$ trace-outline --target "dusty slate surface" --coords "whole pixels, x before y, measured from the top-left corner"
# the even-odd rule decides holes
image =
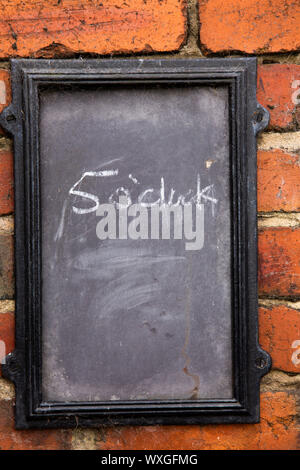
[[[44,92],[41,98],[41,148],[42,212],[44,216],[43,241],[44,375],[44,392],[47,399],[100,399],[104,400],[158,398],[227,398],[232,396],[231,341],[230,256],[228,126],[224,117],[228,113],[226,89],[221,87],[161,89],[147,88]],[[73,208],[88,208],[92,204],[81,196],[70,195],[70,190],[83,173],[98,170],[118,169],[118,175],[107,178],[86,177],[80,185],[80,190],[99,196],[102,204],[117,198],[117,188],[128,188],[133,203],[137,202],[140,194],[153,187],[153,201],[158,199],[161,178],[165,178],[165,192],[167,201],[174,187],[174,203],[181,193],[195,192],[198,172],[202,189],[211,185],[217,204],[205,203],[204,248],[186,252],[184,240],[99,240],[96,236],[97,218],[95,213],[75,214]],[[139,183],[133,183],[128,175],[134,176]],[[208,166],[206,161],[212,158],[213,163]]]
[[[234,50],[249,53],[264,53],[290,51],[300,48],[300,5],[298,0],[249,0],[205,0],[199,2],[199,13],[201,26],[200,33],[200,39],[202,46],[210,52],[230,51]]]
[[[107,0],[103,3],[90,0],[84,2],[77,0],[50,0],[42,1],[32,0],[28,2],[4,0],[1,4],[0,31],[0,57],[19,56],[29,56],[52,57],[54,52],[59,55],[65,55],[83,52],[102,54],[119,53],[132,53],[144,51],[168,51],[177,50],[185,40],[186,32],[186,0],[166,0],[162,2],[155,0],[130,0],[126,2],[121,0]]]

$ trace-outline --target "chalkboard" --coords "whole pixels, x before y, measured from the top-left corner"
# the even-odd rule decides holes
[[[44,219],[42,226],[42,278],[47,279],[42,291],[44,317],[44,358],[43,389],[46,400],[106,400],[176,398],[232,398],[231,333],[229,137],[228,126],[228,90],[223,87],[177,87],[99,88],[95,90],[47,91],[41,94],[40,103],[41,208]],[[188,203],[195,212],[197,193],[203,212],[203,227],[197,222],[195,241],[174,238],[174,216],[170,217],[171,223],[169,239],[162,239],[162,233],[155,239],[150,238],[156,219],[151,219],[151,207],[146,208],[148,219],[148,239],[121,238],[118,232],[115,239],[98,240],[95,227],[103,217],[96,215],[97,205],[90,195],[98,196],[100,204],[110,204],[118,217],[120,212],[116,205],[121,194],[125,199],[128,213],[132,204],[137,204],[141,195],[156,208],[177,206],[181,213],[181,225],[187,224],[181,212]],[[135,217],[128,215],[127,232]],[[189,221],[196,225],[196,213]],[[190,228],[180,226],[181,232]]]
[[[33,396],[24,400],[17,392],[17,421],[20,427],[72,425],[80,419],[83,425],[98,424],[106,420],[114,422],[222,422],[249,421],[258,420],[258,379],[269,367],[269,358],[257,344],[256,289],[256,241],[255,134],[266,124],[267,114],[255,101],[255,59],[232,60],[160,61],[13,61],[14,103],[4,116],[8,130],[14,133],[16,149],[16,249],[24,261],[17,261],[17,284],[25,280],[17,294],[17,348],[3,370],[21,389],[26,379]],[[22,379],[14,373],[11,363],[23,361],[28,374]],[[27,356],[16,352],[25,348]]]

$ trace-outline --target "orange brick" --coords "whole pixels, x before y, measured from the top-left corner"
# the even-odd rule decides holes
[[[11,100],[11,93],[10,78],[10,72],[4,69],[0,69],[0,111],[1,113],[3,109],[10,104]]]
[[[274,211],[300,211],[300,161],[299,156],[283,152],[282,150],[273,150],[271,151],[259,151],[257,156],[258,160],[258,180],[257,184],[258,198],[258,210],[263,212]]]
[[[269,228],[260,231],[258,239],[259,263],[259,292],[262,295],[277,296],[287,296],[292,297],[299,296],[300,292],[300,229],[284,228]]]
[[[13,210],[13,175],[13,157],[11,152],[7,151],[0,151],[0,215],[10,214]]]
[[[10,78],[10,74],[7,70],[1,69],[0,70],[0,113],[2,112],[4,108],[10,104],[11,100],[11,89]],[[2,128],[0,126],[0,136],[4,133]],[[1,19],[0,22],[1,24]]]
[[[291,393],[279,392],[277,393],[264,393],[261,398],[261,422],[257,424],[238,425],[174,426],[128,427],[111,428],[106,431],[104,439],[99,445],[101,449],[115,450],[195,450],[199,449],[208,450],[212,449],[217,450],[292,450],[297,449],[298,433],[297,426],[295,422],[297,413],[295,396]]]
[[[14,420],[13,407],[11,401],[0,401],[0,450],[61,450],[70,449],[71,445],[71,431],[61,430],[47,430],[43,431],[35,430],[16,431],[14,428]]]
[[[278,129],[282,128],[289,129],[293,128],[294,120],[297,120],[296,111],[296,105],[300,103],[300,99],[298,99],[298,94],[300,95],[300,65],[291,65],[275,64],[273,65],[264,65],[258,67],[257,98],[259,103],[266,107],[270,113],[270,121],[269,128],[274,129]]]
[[[14,286],[13,263],[13,237],[10,235],[0,235],[0,299],[6,299],[13,298],[14,292]]]
[[[300,373],[300,357],[298,357],[298,350],[300,352],[300,311],[281,305],[270,308],[265,308],[261,307],[259,310],[259,337],[262,348],[269,352],[272,358],[272,368],[294,373]]]
[[[199,14],[201,26],[200,33],[200,41],[203,47],[207,52],[238,51],[249,53],[271,53],[297,50],[300,46],[300,5],[298,0],[264,0],[199,0]]]
[[[129,0],[125,2],[121,0],[107,0],[101,3],[90,0],[84,2],[77,0],[47,0],[43,2],[39,0],[21,1],[3,0],[1,4],[0,35],[1,35],[0,50],[0,57],[19,56],[29,56],[50,57],[54,55],[71,55],[75,53],[95,53],[100,54],[129,53],[178,50],[185,40],[186,36],[186,0],[166,0],[162,1],[152,0]]]
[[[0,313],[0,363],[4,359],[5,355],[6,355],[13,351],[14,347],[14,317],[13,313]],[[1,375],[1,365],[0,367],[0,377]]]

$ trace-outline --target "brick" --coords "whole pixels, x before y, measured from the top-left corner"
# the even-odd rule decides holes
[[[13,298],[14,292],[14,287],[13,264],[13,237],[10,235],[0,235],[0,299]]]
[[[14,317],[13,313],[6,313],[4,314],[0,313],[0,364],[4,357],[8,354],[14,350]],[[0,377],[1,375],[1,364],[0,366]]]
[[[0,35],[1,35],[0,50],[0,57],[19,56],[53,57],[53,55],[64,56],[69,56],[75,53],[94,53],[98,54],[129,53],[178,50],[184,42],[186,37],[186,0],[166,0],[162,1],[152,0],[129,0],[125,2],[121,0],[107,0],[103,3],[92,0],[81,1],[77,0],[47,0],[43,3],[38,0],[31,0],[30,2],[5,0],[1,4]]]
[[[283,129],[291,129],[297,121],[297,107],[300,103],[298,96],[300,93],[300,65],[273,64],[271,65],[258,66],[257,94],[257,98],[260,104],[267,108],[270,114],[270,121],[269,128],[274,130]]]
[[[260,230],[258,239],[259,265],[258,279],[259,285],[259,291],[260,295],[288,297],[294,298],[300,294],[300,228],[269,228]]]
[[[11,100],[11,92],[10,79],[10,75],[9,71],[4,69],[0,69],[0,112],[2,112],[4,108],[10,104]],[[1,19],[0,22],[1,24]]]
[[[298,359],[298,350],[300,352],[300,311],[281,305],[270,308],[262,307],[259,310],[259,337],[262,348],[269,352],[272,358],[272,368],[292,373],[300,373],[300,355]]]
[[[297,412],[295,394],[283,392],[267,392],[261,395],[261,422],[257,424],[226,425],[188,426],[165,426],[109,428],[104,434],[104,438],[99,441],[99,448],[113,450],[195,450],[199,449],[208,450],[288,450],[297,450],[298,433],[296,421]]]
[[[0,401],[0,450],[66,450],[71,448],[71,431],[61,430],[45,430],[41,431],[37,430],[26,430],[22,431],[14,429],[14,416],[12,402],[7,400]]]
[[[13,157],[10,151],[0,151],[0,215],[6,215],[12,212],[14,204],[13,189]]]
[[[258,178],[257,185],[258,211],[264,212],[281,211],[300,211],[300,159],[298,155],[285,152],[279,149],[270,151],[259,151],[257,156],[258,160]]]
[[[300,46],[300,5],[298,0],[264,0],[220,0],[199,0],[199,14],[201,26],[200,31],[200,41],[205,52],[217,53],[224,51],[239,51],[249,53],[271,53],[297,50]]]
[[[7,70],[1,69],[0,70],[0,113],[2,112],[4,108],[10,104],[11,100],[11,89],[10,78],[10,74]],[[0,127],[0,136],[4,134],[4,130]],[[1,25],[1,21],[0,19],[0,23]]]

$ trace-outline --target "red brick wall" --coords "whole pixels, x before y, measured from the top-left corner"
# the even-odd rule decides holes
[[[0,449],[268,449],[299,449],[300,327],[300,95],[300,7],[299,0],[181,0],[106,0],[102,1],[54,0],[36,1],[2,0],[0,10],[0,111],[10,102],[9,73],[9,57],[68,57],[108,55],[136,55],[146,58],[164,53],[164,57],[221,56],[256,54],[259,58],[258,83],[258,99],[271,113],[270,126],[258,141],[259,279],[260,311],[260,344],[272,354],[274,368],[263,380],[261,386],[261,423],[253,425],[167,426],[110,428],[91,430],[14,431],[13,423],[14,388],[0,376]],[[10,138],[0,131],[0,339],[6,343],[8,353],[13,347],[14,306],[12,246],[13,222],[12,144]]]

